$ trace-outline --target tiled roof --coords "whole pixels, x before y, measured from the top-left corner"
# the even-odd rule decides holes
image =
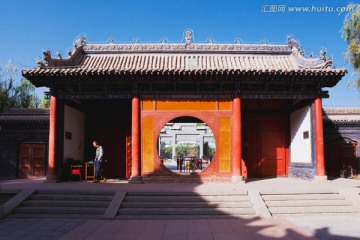
[[[336,123],[345,123],[349,124],[354,123],[360,123],[360,108],[323,108],[324,112],[323,117],[324,121],[326,121]]]
[[[319,58],[305,58],[298,48],[287,45],[249,44],[137,44],[87,44],[78,47],[69,59],[53,59],[50,52],[44,53],[46,62],[35,69],[22,71],[25,77],[40,76],[92,75],[93,74],[105,75],[127,73],[149,73],[153,72],[172,73],[185,73],[194,72],[199,73],[216,72],[259,73],[329,75],[344,75],[347,70],[330,68],[332,61],[323,55]]]
[[[0,123],[45,123],[49,122],[49,113],[51,111],[47,108],[8,108],[10,109],[5,109],[5,111],[4,112],[0,114]]]

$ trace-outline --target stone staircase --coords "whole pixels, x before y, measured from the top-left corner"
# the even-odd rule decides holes
[[[345,196],[336,191],[328,191],[324,190],[322,191],[316,190],[318,191],[286,191],[282,192],[266,191],[260,192],[261,196],[265,203],[272,217],[286,217],[293,216],[316,215],[332,215],[355,214],[360,214],[360,210],[354,206],[353,202],[345,198]]]
[[[102,217],[113,197],[115,193],[114,191],[70,190],[36,190],[29,198],[22,202],[20,206],[16,207],[8,217],[17,218],[41,217],[64,218],[91,219],[94,218],[102,218]]]
[[[0,206],[3,205],[15,196],[18,192],[18,190],[2,190],[0,193]]]
[[[117,219],[188,219],[211,218],[234,218],[246,215],[255,215],[256,212],[247,191],[239,191],[227,193],[213,193],[177,192],[173,191],[163,192],[128,191],[118,211]]]

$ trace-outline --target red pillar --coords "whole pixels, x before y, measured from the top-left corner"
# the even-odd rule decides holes
[[[50,118],[49,135],[49,139],[48,168],[45,182],[51,182],[58,181],[58,177],[55,170],[56,152],[57,143],[56,141],[57,135],[56,137],[57,131],[56,132],[57,116],[57,104],[55,96],[51,96],[50,101]]]
[[[322,177],[326,177],[325,171],[324,150],[323,128],[322,109],[322,101],[320,97],[319,97],[314,100],[315,123],[315,140],[316,148],[315,146],[316,152],[316,176]]]
[[[232,118],[232,140],[233,138],[232,145],[232,179],[233,181],[237,181],[242,180],[241,174],[241,170],[242,148],[241,127],[241,100],[239,96],[237,96],[233,99]]]
[[[140,129],[140,119],[139,121],[140,115],[139,98],[135,95],[132,100],[132,166],[131,181],[139,181],[141,180],[140,171],[140,136],[139,137]]]

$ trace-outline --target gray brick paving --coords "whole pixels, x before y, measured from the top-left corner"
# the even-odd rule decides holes
[[[95,220],[73,219],[35,218],[5,218],[0,220],[0,240],[39,240],[43,239],[48,240],[76,240],[107,239],[114,240],[118,239],[135,240],[144,239],[149,240],[154,239],[159,240],[194,239],[198,240],[207,239],[252,239],[303,239],[310,240],[314,239],[327,240],[353,240],[360,239],[360,216],[305,216],[301,217],[288,217],[284,219],[275,219],[256,217],[252,217],[240,219],[209,219],[197,220],[193,219],[181,220]],[[351,196],[355,203],[359,204],[360,180],[337,179],[320,183],[288,178],[279,179],[264,179],[239,185],[222,183],[216,184],[153,184],[131,185],[124,182],[100,184],[96,184],[77,182],[53,184],[45,184],[40,180],[16,180],[0,182],[0,188],[9,189],[96,189],[123,191],[132,190],[170,190],[174,189],[178,190],[211,191],[237,189],[251,191],[294,190],[298,191],[323,189],[349,191],[354,192]]]
[[[59,239],[60,237],[86,222],[86,220],[78,219],[42,219],[32,218],[26,219],[6,218],[0,220],[0,239],[3,240],[52,240]]]

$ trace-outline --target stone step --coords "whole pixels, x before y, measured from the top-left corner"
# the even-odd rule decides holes
[[[269,207],[291,207],[320,206],[350,206],[353,204],[349,201],[345,200],[290,200],[286,201],[265,201],[265,204]]]
[[[253,207],[253,205],[250,201],[248,202],[123,202],[121,206],[123,208],[211,208],[246,208]]]
[[[305,207],[269,207],[269,210],[271,214],[307,214],[336,213],[353,213],[355,212],[353,206],[307,206]]]
[[[247,191],[241,191],[221,192],[197,192],[169,191],[128,191],[126,196],[247,196]]]
[[[96,215],[94,214],[99,214],[103,215],[106,210],[106,208],[93,207],[49,207],[29,206],[25,206],[23,207],[19,207],[14,210],[15,214],[19,213],[20,214],[32,214],[30,215],[37,214],[91,214]]]
[[[234,209],[230,208],[121,208],[117,211],[119,215],[255,215],[256,211],[252,208],[238,208]]]
[[[236,219],[240,218],[242,219],[246,216],[242,215],[215,215],[211,214],[211,215],[207,214],[199,215],[159,215],[153,214],[151,215],[117,215],[114,219],[121,220],[167,220],[188,219]],[[252,217],[252,215],[248,214],[250,215],[245,215],[251,217]]]
[[[15,214],[8,215],[7,218],[18,218],[22,219],[37,218],[37,219],[42,218],[54,218],[73,219],[101,219],[103,215],[95,214],[55,214],[51,213],[47,214],[42,214],[34,213],[30,214],[14,213]]]
[[[124,201],[127,202],[233,202],[250,201],[250,197],[248,196],[126,196]]]
[[[61,201],[57,200],[27,200],[22,203],[23,206],[38,206],[57,207],[98,207],[107,208],[110,203],[110,201],[71,201],[65,200]]]
[[[112,190],[98,190],[94,191],[93,189],[40,189],[35,191],[38,194],[65,195],[103,195],[101,196],[107,195],[112,196],[114,195],[116,191]]]
[[[10,195],[12,196],[8,195],[6,196],[0,196],[0,205],[3,205],[4,204],[14,197],[16,195]]]
[[[312,214],[306,213],[299,213],[295,214],[288,213],[284,214],[273,214],[272,217],[275,218],[283,218],[300,217],[307,216],[316,214],[316,216],[339,216],[356,217],[360,217],[360,213],[316,213]]]
[[[81,201],[111,201],[113,197],[114,196],[108,195],[83,195],[79,194],[75,195],[76,194],[66,195],[62,195],[58,193],[54,193],[56,194],[35,194],[31,195],[30,199],[35,200],[62,200]]]
[[[274,201],[278,201],[297,200],[343,200],[346,198],[345,197],[339,194],[305,194],[291,194],[287,195],[262,195],[262,198],[266,201],[270,201],[270,200]]]
[[[0,205],[3,205],[4,204],[14,197],[15,197],[18,192],[17,190],[15,191],[14,189],[13,191],[9,190],[4,190],[0,192]]]
[[[336,194],[340,193],[336,190],[326,189],[301,189],[295,190],[261,190],[260,193],[262,195],[299,195],[316,194]]]

